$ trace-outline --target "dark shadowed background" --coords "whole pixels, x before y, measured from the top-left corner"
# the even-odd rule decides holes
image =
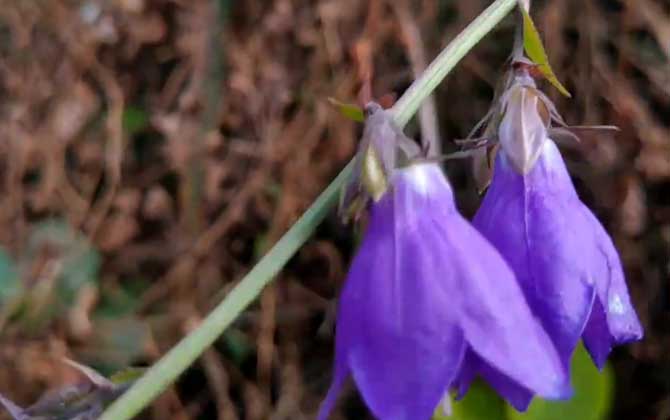
[[[125,367],[149,365],[194,327],[301,213],[353,155],[361,128],[329,105],[328,96],[352,103],[390,93],[400,95],[426,63],[491,2],[479,0],[313,0],[2,0],[0,12],[0,393],[25,406],[47,391],[81,379],[59,359],[68,356],[108,374]],[[611,359],[616,378],[611,419],[669,419],[670,411],[670,0],[537,0],[531,8],[555,71],[574,96],[566,100],[546,83],[542,85],[570,124],[617,124],[622,131],[614,136],[587,136],[563,149],[579,193],[613,236],[627,272],[631,295],[647,332],[643,342],[615,350]],[[333,214],[255,303],[180,380],[141,416],[147,419],[312,419],[331,377],[335,298],[343,280],[358,234]],[[437,91],[421,125],[415,121],[405,129],[410,136],[440,136],[445,151],[455,150],[452,139],[463,138],[486,112],[512,43],[514,19],[509,17],[463,60]],[[480,202],[466,161],[453,161],[446,167],[464,213],[471,217]],[[368,415],[352,389],[343,397],[335,419],[364,419]]]

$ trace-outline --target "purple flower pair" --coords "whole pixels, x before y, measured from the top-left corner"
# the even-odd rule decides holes
[[[457,212],[451,187],[437,164],[423,157],[420,149],[394,126],[389,114],[374,103],[367,107],[366,131],[358,153],[354,181],[344,194],[346,203],[358,201],[357,211],[368,206],[369,222],[360,248],[353,262],[339,300],[334,378],[317,418],[326,420],[344,383],[352,376],[367,406],[378,419],[429,419],[439,403],[452,390],[462,397],[475,377],[481,376],[517,410],[525,410],[534,395],[550,399],[570,398],[569,360],[581,337],[597,366],[602,368],[612,346],[641,338],[642,330],[629,298],[620,262],[611,240],[595,217],[578,198],[558,150],[549,135],[566,127],[550,101],[537,89],[524,67],[515,71],[491,116],[496,139],[501,148],[496,160],[492,183],[474,220],[474,227]],[[552,121],[562,126],[553,129]]]
[[[326,420],[346,379],[352,376],[366,403],[376,417],[386,419],[428,419],[449,389],[467,384],[473,375],[482,374],[503,396],[508,396],[506,390],[521,387],[548,398],[563,398],[570,394],[569,381],[550,339],[533,317],[511,270],[497,251],[456,210],[451,186],[435,163],[413,163],[400,168],[387,160],[382,169],[388,188],[369,208],[369,223],[358,253],[353,262],[339,302],[336,336],[336,355],[334,379],[318,418]],[[359,153],[360,167],[368,167],[367,160],[382,161],[373,156],[394,156],[394,152],[378,151],[378,147],[399,147],[391,135],[392,144],[385,144],[366,123],[366,131],[372,135]],[[386,112],[376,107],[376,118]]]

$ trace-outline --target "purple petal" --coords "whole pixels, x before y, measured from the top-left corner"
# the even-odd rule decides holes
[[[601,370],[604,366],[607,358],[612,348],[612,340],[607,323],[606,315],[603,306],[597,298],[593,306],[591,314],[583,334],[583,340],[585,347],[589,353],[595,365]]]
[[[481,368],[481,360],[471,349],[467,349],[464,356],[459,373],[452,384],[452,388],[455,389],[456,393],[455,399],[458,400],[464,398],[473,380],[475,380]]]
[[[636,313],[631,303],[620,259],[611,239],[594,215],[584,206],[585,215],[591,222],[594,233],[597,248],[601,256],[604,272],[600,272],[596,278],[596,282],[599,298],[606,310],[608,326],[615,344],[621,344],[641,339],[643,335],[643,331]],[[609,278],[607,292],[601,286],[604,278]]]
[[[458,321],[465,334],[469,347],[491,366],[490,372],[499,370],[510,377],[509,382],[518,381],[521,388],[528,388],[548,398],[561,398],[571,393],[567,372],[563,368],[551,341],[535,320],[515,279],[511,270],[493,246],[459,214],[454,205],[450,187],[438,168],[418,172],[418,165],[411,179],[418,188],[426,191],[426,195],[406,194],[407,190],[397,187],[396,196],[403,203],[413,202],[413,205],[396,205],[396,209],[415,209],[423,207],[416,203],[423,197],[430,197],[431,202],[425,206],[429,211],[419,212],[407,212],[395,220],[410,220],[412,225],[428,224],[428,228],[422,237],[428,238],[437,233],[436,239],[427,241],[434,248],[440,250],[438,259],[431,262],[446,294],[450,295],[450,304],[458,306]],[[461,382],[465,383],[467,360],[460,374]]]
[[[525,411],[529,405],[534,395],[534,393],[500,372],[481,360],[472,350],[467,350],[461,371],[454,385],[457,393],[456,398],[458,400],[462,399],[467,392],[473,380],[479,375],[507,401],[518,411]],[[569,397],[571,393],[566,392],[565,398]]]
[[[588,272],[581,262],[591,254],[590,228],[581,215],[581,206],[558,151],[552,141],[544,144],[543,152],[534,169],[524,177],[511,168],[504,152],[499,154],[496,164],[493,182],[473,222],[475,226],[500,252],[512,267],[534,313],[541,319],[543,326],[552,338],[560,354],[565,368],[569,368],[569,359],[577,344],[590,314],[595,292]]]
[[[511,405],[518,411],[525,411],[528,407],[535,393],[516,382],[506,375],[488,365],[484,365],[481,372],[482,377]],[[566,388],[558,398],[563,399],[570,397],[573,394],[570,388]]]
[[[578,198],[559,152],[554,143],[549,141],[544,145],[541,157],[531,172],[523,176],[511,167],[505,152],[499,154],[496,164],[493,182],[474,220],[474,224],[494,245],[511,265],[534,313],[541,319],[544,327],[554,341],[567,368],[569,359],[581,335],[596,365],[602,367],[613,345],[641,338],[642,330],[629,298],[620,261],[611,240],[597,219]]]
[[[27,417],[25,410],[17,405],[12,401],[0,394],[0,404],[2,404],[13,419],[19,420],[24,419]]]
[[[495,369],[532,391],[547,398],[561,398],[571,392],[567,373],[563,367],[551,341],[535,319],[530,310],[510,268],[496,250],[469,224],[455,211],[444,229],[451,249],[448,253],[452,258],[450,262],[453,282],[448,288],[458,291],[460,315],[459,322],[465,333],[466,340],[474,352]]]
[[[346,355],[344,351],[345,341],[338,337],[336,338],[336,350],[334,376],[326,396],[320,407],[317,419],[320,420],[326,420],[335,406],[341,390],[350,373],[348,366],[346,363]]]
[[[456,312],[451,308],[449,294],[438,284],[441,280],[434,268],[443,260],[444,247],[442,238],[429,220],[423,216],[432,200],[422,188],[434,188],[421,170],[418,177],[405,178],[411,171],[394,180],[392,193],[373,206],[369,225],[359,251],[352,264],[347,281],[341,295],[338,319],[338,341],[345,343],[344,353],[351,372],[363,398],[373,413],[380,418],[407,419],[428,419],[456,374],[462,358],[465,347],[461,331],[456,324]]]
[[[596,254],[593,260],[594,278],[598,297],[593,309],[583,337],[584,343],[597,367],[602,368],[613,345],[622,344],[641,339],[643,335],[643,331],[635,311],[631,303],[619,257],[609,236],[595,216],[591,213],[589,209],[583,206],[582,210],[584,217],[591,225],[595,243]]]

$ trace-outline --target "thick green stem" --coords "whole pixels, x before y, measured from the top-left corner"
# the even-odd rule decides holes
[[[136,415],[160,394],[205,351],[259,294],[310,236],[337,202],[339,190],[350,175],[353,166],[351,161],[320,195],[304,214],[208,316],[197,328],[183,339],[146,372],[129,390],[106,410],[99,420],[127,420]],[[513,8],[517,0],[497,0],[450,43],[398,101],[393,108],[395,122],[402,128],[416,112],[420,104],[436,87],[464,55]]]

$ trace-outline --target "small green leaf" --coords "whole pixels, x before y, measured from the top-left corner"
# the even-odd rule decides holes
[[[462,400],[451,402],[451,415],[447,416],[442,408],[438,407],[433,417],[433,420],[505,420],[505,405],[503,401],[491,388],[481,381],[475,381],[470,388]]]
[[[236,365],[241,365],[253,351],[253,347],[246,336],[239,330],[233,328],[224,333],[222,338],[226,348],[231,358]]]
[[[101,262],[101,258],[98,252],[87,243],[83,241],[77,244],[81,248],[73,248],[70,258],[64,261],[64,265],[61,274],[61,279],[58,292],[64,301],[69,304],[73,303],[80,289],[87,283],[97,284],[98,280],[98,273]]]
[[[83,287],[97,288],[99,268],[101,261],[101,256],[84,235],[75,230],[68,222],[60,219],[48,219],[33,226],[27,241],[20,254],[18,265],[23,271],[40,261],[47,261],[54,266],[53,274],[45,277],[25,290],[24,306],[21,316],[27,330],[38,332],[47,325],[49,321],[61,316],[73,305]]]
[[[93,333],[85,345],[79,349],[79,358],[91,360],[97,363],[104,363],[107,368],[112,371],[129,365],[146,355],[146,350],[151,340],[151,331],[148,322],[133,316],[127,316],[123,318],[114,319],[106,318],[94,319],[94,326]]]
[[[328,99],[329,103],[337,108],[341,114],[350,119],[358,122],[362,122],[365,120],[363,109],[353,104],[349,104],[341,102],[334,98],[330,97]]]
[[[149,283],[145,280],[141,278],[133,278],[113,286],[106,286],[103,284],[100,290],[100,300],[94,312],[94,317],[99,318],[119,318],[130,315],[137,309],[141,302],[141,297],[144,291],[149,287]]]
[[[4,304],[20,294],[21,288],[20,278],[14,262],[8,254],[4,250],[0,248],[0,305]]]
[[[131,367],[119,371],[111,375],[108,379],[116,385],[121,385],[136,381],[138,379],[143,375],[147,368],[137,368]]]
[[[523,16],[523,27],[524,49],[529,58],[533,61],[544,76],[560,93],[567,97],[571,97],[571,95],[567,90],[560,82],[554,73],[549,63],[548,58],[541,40],[540,36],[532,19],[527,11],[523,6],[519,7]]]
[[[267,234],[263,234],[256,236],[253,243],[254,255],[254,259],[258,259],[262,257],[266,253],[269,248],[271,244],[270,239]]]
[[[589,356],[581,344],[573,356],[571,373],[574,390],[574,394],[572,398],[566,401],[549,401],[535,398],[526,413],[520,413],[508,406],[507,410],[510,420],[605,420],[611,407],[614,377],[609,364],[600,372],[593,364]]]
[[[102,375],[94,369],[88,366],[82,364],[71,359],[65,358],[62,360],[68,365],[76,370],[85,376],[91,383],[97,387],[104,388],[113,388],[114,384],[108,379]]]
[[[66,221],[59,219],[50,219],[36,225],[31,233],[24,255],[33,261],[48,249],[58,260],[61,267],[56,290],[60,301],[67,305],[73,303],[79,291],[84,285],[90,283],[97,286],[99,268],[101,263],[101,258],[98,252],[92,245],[85,236],[74,230]]]
[[[122,124],[124,129],[128,135],[132,135],[145,129],[149,124],[149,118],[147,112],[140,108],[135,106],[129,106],[124,109],[122,117]]]

